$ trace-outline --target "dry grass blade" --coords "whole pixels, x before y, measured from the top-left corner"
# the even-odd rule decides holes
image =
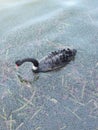
[[[59,129],[61,130],[65,130],[67,126],[66,125],[61,128]]]
[[[94,21],[90,14],[87,14],[88,17],[92,23],[93,25]]]
[[[38,127],[34,130],[40,130],[41,128],[42,127]]]
[[[18,130],[25,124],[23,122],[15,129]]]
[[[41,106],[33,115],[30,119],[31,120],[42,110],[43,106]]]
[[[13,123],[17,123],[16,122],[15,120],[6,120],[5,122],[8,130],[12,130],[13,129],[12,126]]]
[[[29,100],[21,107],[13,111],[12,113],[15,113],[22,110],[30,104],[31,104],[32,100],[33,99],[35,95],[35,90],[33,94],[30,99],[31,100]]]
[[[82,120],[77,114],[70,109],[71,108],[66,107],[65,109],[66,109],[72,113],[77,119]]]
[[[78,101],[78,100],[75,96],[70,93],[70,94],[72,97],[73,98],[69,97],[71,101],[76,102],[74,103],[81,105],[82,106],[86,105],[82,103]]]
[[[29,100],[25,98],[23,98],[23,100],[19,99],[18,100],[21,104],[25,104],[25,102],[29,102],[29,103],[31,106],[34,106],[34,104],[32,102],[29,102]],[[23,101],[23,100],[25,100]]]
[[[13,122],[12,117],[12,113],[10,116],[10,125],[9,123],[10,127],[10,130],[12,130],[13,126],[13,124],[12,120]]]
[[[1,118],[5,120],[7,119],[5,115],[4,116],[0,114],[0,118]]]
[[[81,97],[83,100],[84,96],[86,84],[86,81],[83,86]]]

